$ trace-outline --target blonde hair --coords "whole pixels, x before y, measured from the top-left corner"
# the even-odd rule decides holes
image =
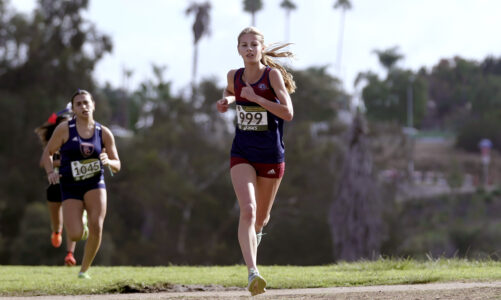
[[[245,34],[252,34],[257,36],[259,41],[265,48],[262,54],[261,64],[262,63],[267,66],[278,69],[282,75],[284,80],[285,86],[289,94],[295,93],[296,85],[293,79],[293,75],[289,72],[280,64],[272,58],[293,58],[294,54],[289,51],[278,51],[280,50],[292,44],[293,43],[285,43],[281,44],[277,43],[273,44],[268,47],[265,46],[264,41],[264,35],[257,28],[253,27],[248,27],[244,28],[238,36],[238,45],[240,42],[240,38]]]

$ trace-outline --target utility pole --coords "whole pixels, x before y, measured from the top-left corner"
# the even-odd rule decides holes
[[[412,77],[410,78],[409,79],[409,83],[407,87],[407,125],[409,128],[413,128],[413,83],[414,79]]]
[[[411,179],[414,172],[414,144],[415,142],[414,137],[417,132],[413,125],[413,91],[414,75],[410,75],[407,90],[407,133],[409,140],[410,147],[409,151],[408,172]]]
[[[489,186],[489,171],[490,155],[490,151],[492,147],[492,143],[489,139],[485,138],[479,142],[479,147],[481,151],[481,159],[483,168],[482,177],[483,187],[486,188]]]

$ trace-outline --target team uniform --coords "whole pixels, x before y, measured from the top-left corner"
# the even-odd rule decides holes
[[[61,195],[60,184],[49,184],[46,190],[46,193],[47,201],[52,202],[62,202]],[[53,160],[59,160],[61,156],[57,153],[53,155]],[[59,168],[54,168],[54,171],[59,172]]]
[[[101,123],[95,122],[94,134],[91,138],[85,139],[79,136],[76,126],[76,119],[73,119],[68,122],[69,130],[69,139],[60,147],[61,161],[61,165],[59,169],[60,174],[61,196],[63,201],[67,199],[74,199],[83,200],[85,192],[100,188],[105,189],[104,172],[99,156],[103,148]]]
[[[49,184],[49,185],[46,190],[47,201],[52,202],[62,202],[61,195],[60,184]]]
[[[234,87],[236,106],[237,121],[234,138],[231,150],[231,159],[230,163],[231,167],[240,163],[248,163],[254,167],[258,176],[272,178],[279,178],[283,176],[285,168],[285,148],[283,142],[283,126],[284,120],[276,116],[259,105],[240,96],[242,89],[246,85],[242,78],[244,67],[236,71],[234,79]],[[261,78],[255,83],[250,84],[256,94],[275,103],[280,103],[271,85],[269,76],[271,68],[267,66]]]

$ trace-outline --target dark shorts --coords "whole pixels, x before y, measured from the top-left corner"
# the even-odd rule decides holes
[[[47,197],[47,201],[52,202],[62,202],[60,184],[53,184],[55,185],[50,184],[47,188],[46,191]]]
[[[251,162],[246,159],[239,157],[231,157],[230,162],[230,168],[238,164],[244,163],[249,164],[256,170],[256,175],[261,177],[272,178],[282,178],[284,174],[285,168],[285,162],[277,163],[259,163]]]
[[[61,182],[61,193],[62,201],[70,199],[84,200],[84,196],[88,191],[96,189],[106,189],[106,184],[105,186],[104,180],[101,180],[97,182],[87,182],[69,183],[65,183]]]

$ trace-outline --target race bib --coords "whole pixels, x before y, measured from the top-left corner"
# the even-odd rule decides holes
[[[263,108],[259,106],[246,106],[236,105],[237,119],[237,125],[240,130],[251,131],[264,131],[268,130],[268,126],[267,111]]]
[[[100,174],[101,169],[100,162],[97,158],[88,159],[77,161],[72,161],[71,164],[72,174],[75,181],[79,181],[87,179],[95,176]]]

